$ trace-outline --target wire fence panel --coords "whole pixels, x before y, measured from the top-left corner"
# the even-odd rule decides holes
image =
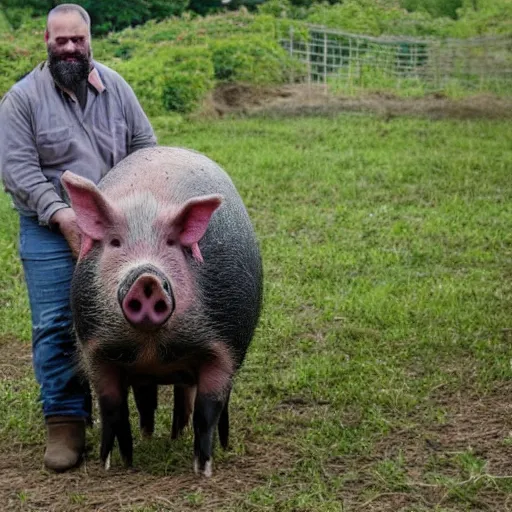
[[[290,54],[304,63],[306,71],[302,77],[293,77],[312,83],[329,84],[341,89],[372,88],[418,88],[424,91],[442,91],[450,88],[454,89],[484,91],[506,94],[512,94],[512,36],[482,37],[464,40],[450,39],[363,36],[317,26],[308,26],[306,31],[297,31],[292,27],[279,34],[280,43]]]

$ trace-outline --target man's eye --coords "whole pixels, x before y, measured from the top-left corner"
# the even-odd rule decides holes
[[[81,37],[73,37],[75,38],[71,38],[71,41],[75,44],[79,44],[83,43],[83,40],[85,40]]]

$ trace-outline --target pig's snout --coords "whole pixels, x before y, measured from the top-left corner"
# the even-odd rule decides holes
[[[167,279],[156,269],[146,267],[142,267],[129,275],[123,282],[120,287],[118,297],[121,308],[126,319],[136,328],[148,329],[152,329],[160,327],[168,320],[174,309],[174,300],[171,287]]]

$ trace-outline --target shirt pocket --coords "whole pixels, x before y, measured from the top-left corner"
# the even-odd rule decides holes
[[[129,132],[125,120],[120,118],[114,118],[106,128],[103,124],[96,131],[96,135],[104,161],[109,163],[111,168],[124,158],[128,154],[129,146]]]
[[[41,131],[37,134],[36,141],[39,156],[42,169],[43,168],[57,168],[64,163],[69,161],[70,156],[69,153],[71,141],[71,130],[68,126]]]

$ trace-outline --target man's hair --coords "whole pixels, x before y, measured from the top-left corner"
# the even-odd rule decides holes
[[[85,9],[79,5],[75,4],[60,4],[55,7],[49,11],[47,18],[47,30],[48,28],[48,22],[51,16],[55,14],[73,12],[77,12],[86,23],[90,30],[91,25],[91,21],[89,15]]]

